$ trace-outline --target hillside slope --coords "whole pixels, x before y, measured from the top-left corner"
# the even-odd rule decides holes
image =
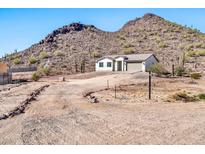
[[[137,18],[134,20],[128,22],[119,30],[115,32],[106,32],[98,29],[94,26],[90,25],[85,25],[78,23],[74,23],[55,30],[44,39],[38,43],[23,51],[6,56],[2,60],[10,64],[11,66],[16,67],[23,65],[27,65],[30,63],[40,66],[49,66],[52,70],[52,74],[71,74],[81,72],[94,71],[95,59],[107,54],[119,54],[142,53],[154,53],[165,66],[170,69],[172,64],[178,65],[182,62],[182,58],[185,53],[198,50],[203,51],[205,50],[205,35],[196,30],[173,23],[153,14],[146,14],[141,18]],[[195,58],[190,57],[185,65],[194,66],[191,64],[197,61],[196,67],[201,69],[204,68],[204,56],[195,56]]]

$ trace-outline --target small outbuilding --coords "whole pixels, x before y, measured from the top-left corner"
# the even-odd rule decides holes
[[[138,72],[145,72],[151,66],[159,62],[159,61],[157,58],[154,54],[132,54],[128,55],[111,55],[105,56],[101,58],[96,61],[96,71],[121,71]]]
[[[7,64],[3,63],[0,62],[0,85],[2,85],[10,83],[11,77],[11,75],[9,73],[9,66]]]
[[[3,63],[0,62],[0,73],[7,73],[9,69],[9,66],[7,64]]]

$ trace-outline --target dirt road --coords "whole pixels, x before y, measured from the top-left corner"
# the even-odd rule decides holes
[[[109,86],[119,85],[131,83],[141,83],[147,81],[147,74],[111,74],[85,79],[77,79],[73,78],[65,82],[58,82],[51,80],[44,82],[31,83],[31,85],[24,87],[19,85],[18,89],[9,92],[10,100],[7,104],[4,94],[0,94],[4,99],[3,103],[9,105],[13,98],[18,103],[21,97],[12,97],[12,95],[18,91],[22,93],[27,93],[31,90],[35,89],[39,86],[45,84],[51,84],[29,107],[25,113],[9,119],[0,121],[0,144],[205,144],[205,103],[158,103],[154,102],[140,103],[124,103],[112,102],[93,104],[89,103],[82,95],[85,91],[104,89],[107,85],[107,81],[109,81]],[[6,111],[2,109],[2,113]]]

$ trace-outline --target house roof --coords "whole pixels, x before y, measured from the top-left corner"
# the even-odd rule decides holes
[[[125,62],[126,61],[136,61],[140,62],[144,61],[149,58],[149,57],[153,55],[157,61],[158,61],[158,60],[154,54],[130,54],[128,55],[110,55],[104,56],[97,60],[97,62],[101,60],[106,58],[114,60],[117,58],[122,57],[126,58]]]

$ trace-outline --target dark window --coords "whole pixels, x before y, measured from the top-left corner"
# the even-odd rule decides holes
[[[99,62],[99,67],[103,67],[103,62]]]
[[[107,62],[107,67],[111,67],[111,62]]]

